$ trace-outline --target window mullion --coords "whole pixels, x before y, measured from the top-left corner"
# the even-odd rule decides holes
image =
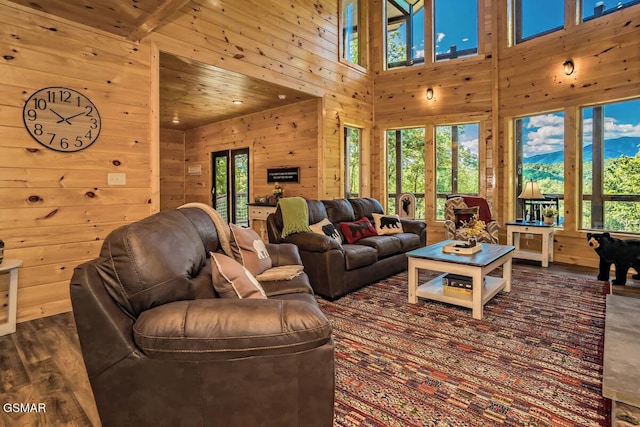
[[[591,224],[592,228],[600,228],[604,227],[603,185],[604,159],[604,129],[603,124],[604,120],[603,113],[604,115],[603,106],[593,107],[592,155],[592,199],[591,203],[592,217]]]

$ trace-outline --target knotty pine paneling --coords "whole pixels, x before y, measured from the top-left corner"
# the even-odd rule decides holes
[[[185,203],[185,133],[182,131],[160,128],[160,210],[165,210],[179,207]]]
[[[211,152],[244,148],[250,148],[250,197],[272,194],[273,184],[267,182],[267,168],[300,167],[300,183],[285,183],[285,196],[300,196],[311,199],[317,198],[318,192],[318,111],[321,105],[321,100],[313,99],[307,101],[227,120],[193,129],[185,132],[185,147],[186,167],[200,164],[203,173],[199,176],[186,175],[185,180],[185,202],[200,202],[209,204],[211,199]]]
[[[148,46],[128,42],[119,37],[113,36],[18,6],[0,0],[0,238],[6,242],[5,257],[22,259],[24,264],[20,271],[20,284],[18,292],[18,322],[70,310],[69,279],[76,265],[97,256],[102,240],[114,228],[150,215],[150,192],[149,89],[150,71]],[[89,97],[99,110],[102,121],[102,131],[97,141],[87,149],[76,153],[59,153],[47,149],[34,141],[24,128],[22,110],[25,101],[35,91],[46,86],[63,86],[75,89]],[[126,186],[108,186],[107,173],[126,173]]]

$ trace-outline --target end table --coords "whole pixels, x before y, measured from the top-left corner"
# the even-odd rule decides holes
[[[17,292],[18,288],[18,268],[23,265],[23,260],[13,259],[5,259],[0,265],[0,273],[9,272],[10,276],[10,280],[8,294],[8,301],[7,322],[1,325],[0,326],[0,336],[8,334],[15,333],[16,329]]]
[[[541,221],[529,222],[514,221],[507,223],[507,245],[513,245],[516,249],[513,254],[513,258],[541,261],[543,267],[548,267],[549,262],[553,262],[553,237],[555,229],[553,225],[548,225]],[[542,245],[541,252],[537,252],[528,250],[524,250],[520,248],[520,238],[522,233],[527,234],[541,235],[542,239]]]

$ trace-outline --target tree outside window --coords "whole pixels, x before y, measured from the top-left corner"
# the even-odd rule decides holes
[[[581,223],[583,228],[612,231],[631,232],[640,232],[640,99],[582,108],[582,202]]]
[[[468,56],[476,55],[478,51],[478,9],[477,0],[458,0],[454,2],[447,0],[434,0],[434,29],[433,42],[436,61],[445,60]]]
[[[362,129],[346,126],[344,128],[344,143],[345,163],[344,168],[345,198],[355,198],[360,197],[360,152]]]
[[[521,193],[525,183],[532,180],[537,182],[542,194],[549,198],[559,199],[559,211],[563,213],[564,185],[564,112],[559,112],[550,113],[524,117],[514,120],[514,124],[516,180],[515,193],[516,197]],[[522,202],[518,201],[516,216],[524,219]]]
[[[387,23],[386,36],[386,59],[387,69],[424,63],[424,43],[425,39],[424,24],[424,0],[413,1],[397,0],[387,0],[385,4],[385,14]]]
[[[413,193],[416,198],[416,218],[425,218],[425,128],[420,128],[390,130],[386,131],[387,143],[387,159],[388,171],[387,178],[388,200],[388,212],[399,213],[396,203],[397,197],[404,193]]]
[[[479,123],[475,123],[435,126],[436,156],[436,218],[444,220],[444,207],[447,195],[458,194],[477,195],[479,191]]]

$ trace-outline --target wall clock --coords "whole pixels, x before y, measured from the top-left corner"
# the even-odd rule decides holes
[[[99,135],[101,128],[101,118],[95,105],[84,95],[73,89],[62,87],[48,87],[39,90],[32,94],[26,102],[23,109],[23,120],[26,128],[34,139],[43,146],[56,151],[65,152],[73,152],[83,150],[95,142]]]

